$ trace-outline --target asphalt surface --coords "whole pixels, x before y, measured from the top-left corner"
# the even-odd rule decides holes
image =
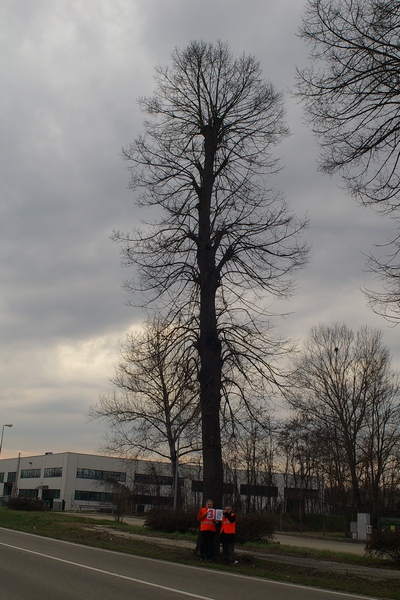
[[[346,600],[362,597],[350,594],[243,575],[234,570],[224,572],[199,566],[190,566],[94,548],[0,528],[0,587],[2,600],[75,600],[81,598],[88,600],[228,600],[240,598],[255,600],[266,598],[270,600]]]

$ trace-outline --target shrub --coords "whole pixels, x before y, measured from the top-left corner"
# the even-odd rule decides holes
[[[26,497],[13,497],[8,500],[7,507],[12,510],[31,511],[44,511],[49,510],[48,504],[43,500],[38,498]]]
[[[276,524],[274,515],[267,513],[258,514],[257,512],[252,514],[238,515],[236,525],[236,541],[240,543],[266,541],[269,539],[273,538],[276,528]]]
[[[185,533],[198,527],[197,518],[197,511],[185,511],[181,509],[176,510],[168,508],[154,508],[147,513],[144,525],[150,529],[169,533],[176,532]]]
[[[373,530],[366,544],[365,550],[368,554],[377,556],[383,558],[387,558],[400,565],[400,531],[394,531],[396,532],[381,530]]]

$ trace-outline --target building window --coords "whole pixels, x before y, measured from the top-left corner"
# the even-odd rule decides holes
[[[203,493],[203,481],[201,480],[192,480],[192,492],[197,493]],[[227,495],[232,495],[234,492],[234,485],[231,483],[223,483],[223,493]]]
[[[44,477],[62,477],[62,467],[56,467],[52,468],[45,468],[44,471]]]
[[[4,472],[0,473],[0,483],[3,483],[4,481]]]
[[[284,498],[289,499],[300,500],[298,499],[306,500],[304,499],[311,500],[318,500],[320,497],[320,490],[313,488],[304,488],[284,487]]]
[[[39,469],[23,469],[25,470],[21,470],[21,474],[20,475],[21,478],[40,478],[41,470]]]
[[[242,484],[240,487],[240,494],[247,496],[255,496],[273,498],[278,498],[278,488],[275,486],[258,485],[248,484]]]
[[[170,476],[151,474],[146,474],[136,473],[134,477],[134,483],[140,484],[155,485],[160,485],[171,486],[173,482],[173,478]]]
[[[133,494],[131,497],[132,502],[136,504],[142,505],[165,506],[173,506],[173,498],[169,496],[158,496],[142,494]]]
[[[103,492],[97,491],[90,491],[76,490],[75,493],[74,499],[79,501],[98,502],[112,502],[114,497],[112,493]]]
[[[16,472],[8,472],[7,479],[7,483],[14,483],[16,480]]]
[[[44,489],[42,493],[42,497],[46,499],[46,500],[51,499],[59,499],[60,497],[60,489]]]
[[[38,490],[34,489],[19,489],[18,493],[19,497],[30,498],[37,498],[38,496]]]
[[[119,482],[126,482],[126,473],[123,472],[109,471],[90,469],[78,468],[76,476],[77,478],[88,479],[93,479],[98,481],[111,480],[115,480]]]

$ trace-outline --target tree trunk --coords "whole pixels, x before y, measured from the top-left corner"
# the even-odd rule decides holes
[[[212,309],[213,301],[212,296],[208,301],[204,298],[200,318],[203,322],[200,328],[200,336],[198,349],[200,358],[201,368],[199,377],[200,381],[200,399],[202,414],[203,469],[203,492],[204,500],[212,499],[216,508],[222,507],[223,482],[223,469],[220,430],[221,373],[222,364],[221,357],[221,346],[217,331],[215,313]],[[206,290],[202,289],[202,296],[206,294]]]
[[[215,260],[216,249],[212,242],[211,207],[214,179],[214,159],[217,146],[217,131],[220,124],[204,126],[204,166],[202,172],[201,185],[198,191],[198,216],[199,220],[198,233],[197,262],[199,273],[200,300],[199,317],[200,321],[198,347],[200,362],[200,372],[199,376],[200,390],[200,400],[202,415],[203,469],[203,500],[212,499],[215,507],[222,508],[223,484],[223,470],[220,425],[220,413],[222,370],[222,357],[221,342],[219,338],[216,311],[216,294],[219,284],[219,275]]]

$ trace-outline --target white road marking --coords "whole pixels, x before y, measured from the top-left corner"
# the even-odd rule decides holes
[[[62,559],[45,554],[1,542],[0,545],[27,552],[69,564],[128,580],[145,585],[174,592],[192,598],[199,600],[217,600],[214,598],[197,595],[189,592],[183,591],[125,576],[109,571],[103,570]],[[224,572],[224,574],[231,577],[262,581],[269,584],[294,588],[305,590],[319,591],[327,594],[361,600],[379,600],[378,598],[370,596],[362,596],[355,594],[321,588],[304,586],[304,585],[268,579],[262,579],[236,573],[228,573]],[[14,531],[14,533],[19,533],[26,536],[37,537],[35,534]],[[51,540],[68,545],[74,545],[73,543],[62,540]],[[136,557],[142,560],[149,561],[158,560],[145,557]],[[104,552],[114,552],[111,550],[96,548],[97,551]],[[206,569],[201,570],[215,574],[217,571]],[[200,567],[189,566],[185,567],[189,569],[197,569]]]
[[[179,594],[191,598],[199,600],[216,600],[213,598],[207,597],[188,592],[154,583],[123,575],[110,571],[105,570],[79,563],[56,557],[35,551],[12,545],[0,542],[0,545],[6,547],[53,560],[92,571],[108,575],[141,584]]]

